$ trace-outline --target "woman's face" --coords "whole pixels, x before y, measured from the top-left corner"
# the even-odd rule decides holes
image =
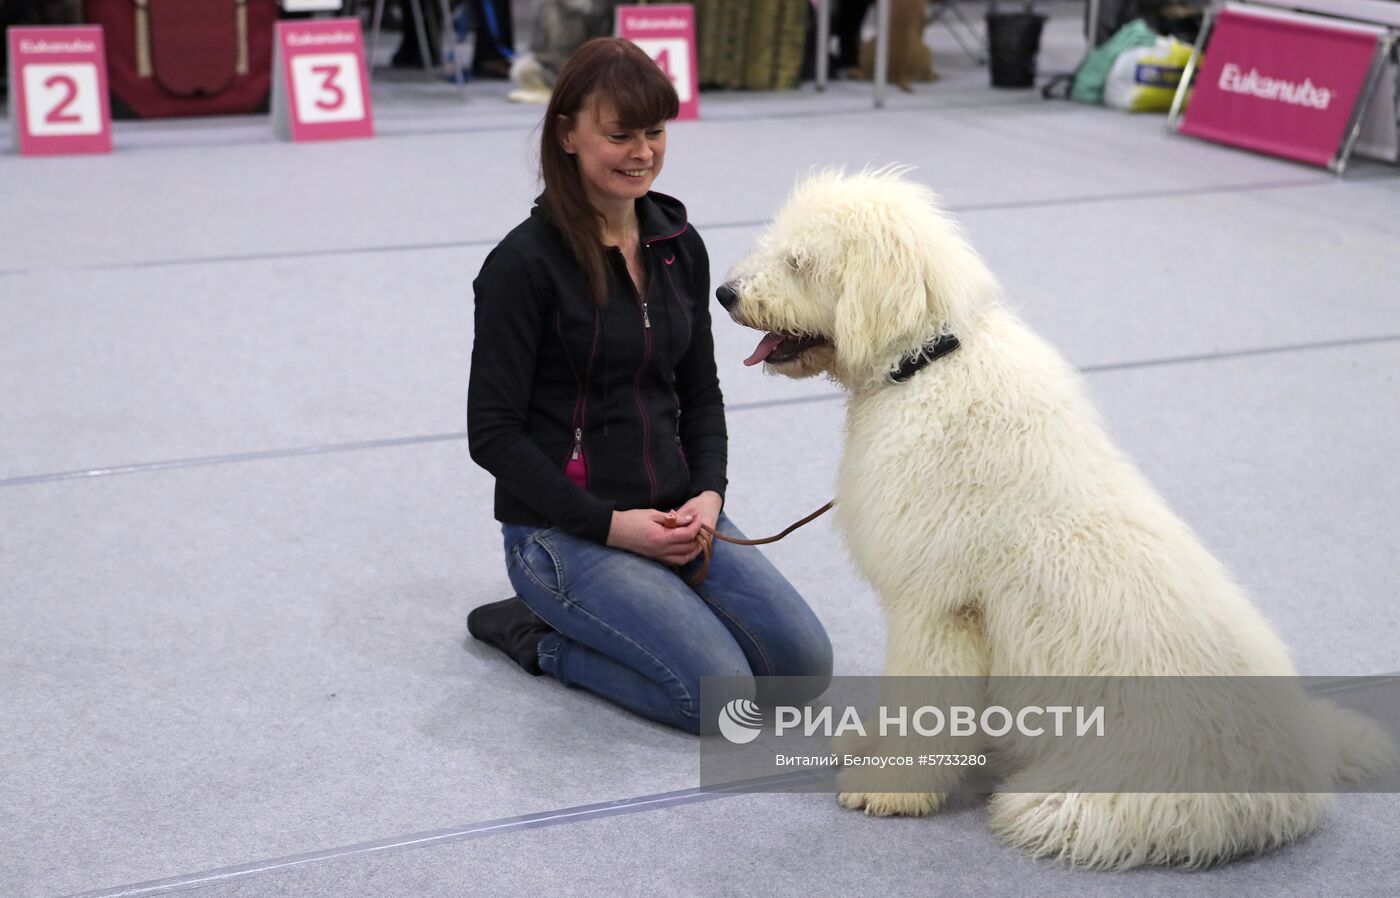
[[[596,205],[605,206],[642,197],[647,193],[662,167],[666,146],[665,122],[657,123],[646,129],[627,130],[618,122],[616,113],[608,102],[590,100],[577,115],[571,128],[566,119],[562,124],[561,142],[566,153],[576,156],[587,193]]]

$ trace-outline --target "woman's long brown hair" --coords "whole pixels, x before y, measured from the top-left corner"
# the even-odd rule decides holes
[[[679,114],[679,98],[668,77],[651,58],[630,41],[603,37],[587,41],[569,58],[556,82],[545,116],[541,145],[541,175],[544,183],[543,202],[553,224],[561,231],[582,268],[595,301],[601,306],[607,299],[609,273],[603,241],[604,216],[589,203],[575,156],[564,151],[560,141],[565,129],[576,123],[581,112],[595,99],[611,105],[618,121],[627,130],[649,128],[674,118]]]

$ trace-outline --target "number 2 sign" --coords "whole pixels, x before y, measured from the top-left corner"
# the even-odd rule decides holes
[[[112,143],[102,28],[95,26],[76,27],[8,28],[9,53],[10,115],[18,149],[23,155],[46,155],[111,152]]]
[[[699,118],[698,72],[695,62],[695,31],[693,6],[686,4],[619,6],[616,11],[616,36],[631,41],[653,58],[674,84],[680,101],[679,119],[686,120]]]
[[[298,141],[369,137],[374,134],[363,41],[358,20],[354,19],[284,21],[278,22],[272,108],[274,129],[278,135]]]

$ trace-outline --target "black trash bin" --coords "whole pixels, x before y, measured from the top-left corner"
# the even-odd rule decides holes
[[[992,87],[1013,88],[1028,88],[1034,85],[1041,32],[1047,16],[1027,11],[1011,13],[989,12],[986,17],[986,25],[991,83]]]

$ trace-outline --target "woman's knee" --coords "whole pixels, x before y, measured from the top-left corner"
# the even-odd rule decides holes
[[[833,653],[829,638],[822,627],[817,626],[782,641],[775,649],[776,657],[772,658],[773,668],[769,676],[759,680],[758,699],[761,704],[801,704],[822,695],[830,685],[833,669]]]
[[[830,678],[833,668],[833,652],[828,633],[814,617],[803,626],[793,626],[768,641],[767,652],[771,676],[790,677]]]
[[[708,663],[690,672],[683,680],[681,693],[674,703],[674,713],[677,725],[693,734],[702,735],[717,732],[719,709],[729,702],[738,699],[754,701],[757,691],[753,672],[743,653],[736,648],[733,652],[719,651],[713,653]]]
[[[824,629],[819,626],[799,646],[797,652],[797,667],[800,672],[795,675],[830,681],[834,665],[833,651],[829,637]]]

